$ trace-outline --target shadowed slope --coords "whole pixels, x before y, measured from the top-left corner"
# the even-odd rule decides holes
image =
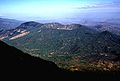
[[[28,54],[24,53],[21,51],[13,47],[9,46],[6,44],[0,41],[0,65],[1,63],[0,69],[1,67],[0,71],[0,75],[1,73],[3,77],[7,77],[5,78],[4,78],[5,80],[8,76],[9,77],[13,79],[17,78],[18,79],[23,79],[24,81],[24,78],[30,79],[33,78],[34,80],[37,79],[41,80],[44,79],[43,81],[48,79],[49,80],[67,80],[76,81],[80,79],[80,80],[84,79],[82,80],[87,80],[87,79],[91,80],[95,80],[112,79],[110,78],[114,79],[114,81],[119,79],[119,75],[118,74],[120,73],[115,72],[111,73],[107,72],[106,73],[98,72],[70,72],[66,70],[62,69],[60,69],[52,62],[43,60],[39,58],[31,56]]]

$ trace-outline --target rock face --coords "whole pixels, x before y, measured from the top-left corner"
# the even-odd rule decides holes
[[[11,38],[8,40],[13,40],[24,36],[30,33],[31,32],[22,32],[22,33]]]
[[[72,30],[80,28],[82,26],[79,24],[73,24],[65,25],[58,23],[47,23],[45,24],[41,27],[46,28],[54,29],[63,30]]]

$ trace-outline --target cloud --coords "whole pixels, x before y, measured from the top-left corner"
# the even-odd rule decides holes
[[[116,4],[117,3],[118,4],[119,3],[120,5],[120,1],[116,0],[115,0],[112,2]]]
[[[88,5],[83,6],[75,7],[75,9],[84,9],[97,8],[108,8],[112,7],[112,8],[116,7],[119,8],[120,6],[120,2],[111,2],[113,3],[108,3],[100,4]]]

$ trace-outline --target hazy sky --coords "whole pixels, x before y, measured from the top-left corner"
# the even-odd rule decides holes
[[[61,19],[59,18],[69,18],[69,16],[74,16],[76,11],[76,9],[83,9],[94,8],[110,6],[113,5],[111,6],[116,6],[116,4],[117,4],[119,0],[0,0],[0,16],[11,18],[21,19],[25,20],[30,19],[38,19],[39,21],[39,18],[44,19],[50,19],[54,18],[53,19],[57,18]]]

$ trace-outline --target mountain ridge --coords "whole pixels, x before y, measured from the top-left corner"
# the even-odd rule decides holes
[[[60,67],[68,68],[71,67],[82,64],[81,63],[81,60],[85,62],[83,63],[88,63],[92,61],[97,62],[100,60],[105,61],[113,61],[117,58],[119,62],[120,46],[120,38],[119,36],[108,31],[99,32],[86,26],[78,24],[64,25],[63,25],[59,23],[49,23],[43,24],[40,26],[39,27],[39,23],[33,22],[27,22],[27,24],[25,23],[22,24],[26,26],[20,26],[17,28],[8,32],[7,37],[2,40],[8,44],[14,46],[21,50],[34,56],[37,56],[43,59],[52,61],[54,62]],[[74,70],[80,70],[75,68]],[[29,25],[30,27],[32,29],[29,29]],[[76,63],[76,58],[78,59]],[[71,62],[72,60],[73,62],[73,63]],[[38,27],[33,27],[36,26]]]
[[[0,19],[0,29],[3,30],[1,29],[6,30],[7,30],[15,28],[21,24],[22,23],[24,22],[22,21],[21,21],[13,19],[1,18]]]

